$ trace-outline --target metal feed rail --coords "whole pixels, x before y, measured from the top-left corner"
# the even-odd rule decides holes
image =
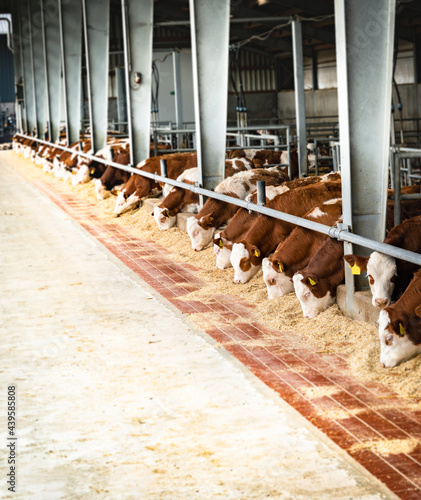
[[[157,174],[153,174],[139,170],[130,166],[122,165],[112,162],[78,151],[79,156],[121,169],[131,173],[149,178],[155,181],[160,181],[178,187],[189,190],[195,193],[222,201],[262,214],[278,219],[325,234],[340,241],[345,241],[365,247],[421,266],[421,255],[417,253],[401,249],[397,247],[379,242],[351,233],[347,227],[340,224],[336,227],[331,227],[312,221],[295,216],[256,204],[204,189],[197,185],[186,184]],[[73,149],[38,139],[22,134],[15,134],[21,137],[64,150],[69,152],[76,153]]]

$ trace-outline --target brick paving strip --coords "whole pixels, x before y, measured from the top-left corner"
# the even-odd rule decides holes
[[[130,228],[102,221],[98,216],[98,207],[76,194],[71,194],[60,188],[47,177],[41,181],[26,177],[29,181],[76,221],[141,278],[182,312],[188,314],[213,313],[204,330],[224,348],[251,370],[257,377],[278,393],[281,397],[382,482],[399,497],[405,500],[421,499],[421,410],[412,410],[405,407],[407,402],[380,384],[363,382],[342,373],[347,366],[346,358],[334,354],[303,348],[297,339],[292,336],[250,320],[250,311],[254,306],[239,298],[229,295],[212,296],[206,304],[194,300],[186,301],[179,298],[205,286],[204,281],[198,277],[199,269],[193,266],[172,261],[166,249],[153,241],[136,238],[130,232]],[[415,439],[417,444],[411,453],[385,454],[358,445],[370,441]],[[319,387],[331,388],[327,395],[309,398],[308,392]],[[267,343],[264,347],[264,334],[275,336],[279,339],[279,344]],[[343,414],[335,420],[334,412]],[[415,398],[413,402],[418,403],[421,399]],[[344,412],[349,416],[343,419]],[[254,345],[258,339],[259,346]]]

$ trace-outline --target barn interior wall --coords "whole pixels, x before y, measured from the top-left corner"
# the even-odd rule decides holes
[[[277,117],[277,92],[254,92],[245,94],[249,123],[258,122],[266,124],[276,121]],[[237,100],[235,94],[229,94],[228,99],[228,122],[231,126],[236,124],[236,112]]]

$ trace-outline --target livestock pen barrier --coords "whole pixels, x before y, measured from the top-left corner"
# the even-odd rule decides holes
[[[261,199],[264,199],[264,193],[260,190],[259,202],[262,204],[258,204],[232,197],[203,188],[197,183],[193,185],[184,183],[164,176],[157,173],[154,174],[146,172],[128,165],[123,165],[110,161],[79,151],[63,146],[39,139],[23,134],[15,134],[25,139],[34,140],[39,143],[67,151],[87,159],[94,161],[120,169],[136,175],[140,175],[158,182],[159,181],[174,186],[189,190],[202,196],[211,198],[238,206],[257,213],[261,214],[293,224],[327,235],[331,238],[357,245],[421,266],[421,254],[413,252],[380,242],[352,233],[347,225],[339,224],[336,226],[329,226],[312,221],[263,206]],[[347,282],[347,296],[353,296],[354,290],[352,281],[352,288]]]

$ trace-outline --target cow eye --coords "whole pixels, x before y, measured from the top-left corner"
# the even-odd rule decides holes
[[[368,275],[370,285],[373,285],[374,284],[374,280],[372,276],[370,275]]]
[[[397,279],[398,279],[397,275],[395,275],[391,278],[390,282],[391,280],[391,283],[396,283]]]
[[[389,334],[389,336],[388,334],[385,340],[386,345],[392,345],[393,343],[393,334]]]
[[[275,278],[271,278],[270,280],[269,278],[269,283],[270,285],[274,285],[276,284],[276,280]]]
[[[305,293],[304,298],[307,299],[310,297],[310,291],[306,292],[308,293]]]
[[[198,236],[199,235],[199,231],[197,230],[195,231],[194,232],[194,236]]]

